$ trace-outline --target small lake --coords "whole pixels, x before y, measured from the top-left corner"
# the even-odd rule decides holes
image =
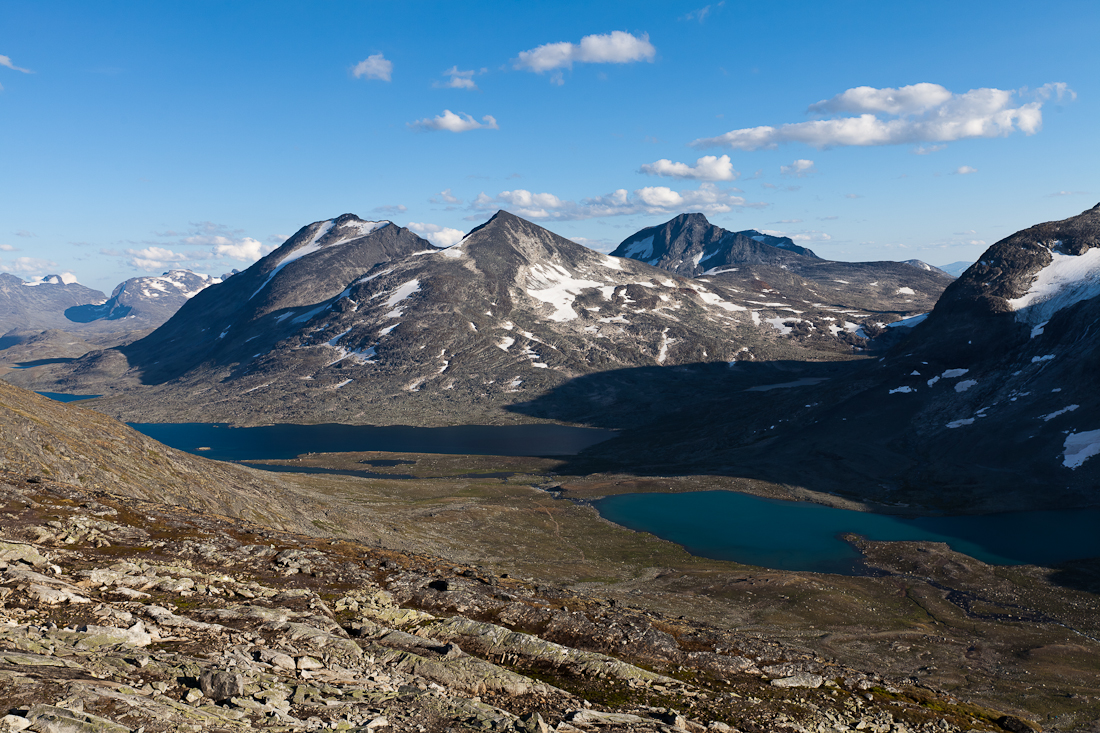
[[[990,564],[1033,564],[1049,566],[1070,560],[1100,556],[1100,510],[1088,509],[1004,513],[1000,514],[909,518],[845,510],[804,502],[772,500],[726,490],[669,494],[631,494],[606,497],[593,503],[601,515],[610,521],[637,531],[644,531],[680,545],[693,555],[783,570],[824,572],[854,575],[863,574],[860,552],[839,537],[850,532],[877,541],[934,541],[947,543],[951,548]]]
[[[508,426],[459,426],[432,428],[333,424],[303,425],[282,424],[251,427],[235,427],[219,423],[147,424],[133,423],[131,427],[158,441],[177,449],[216,460],[235,461],[250,459],[292,459],[303,453],[372,451],[472,455],[529,456],[568,456],[616,436],[615,431],[548,424],[528,424]]]
[[[55,401],[66,403],[95,398],[103,395],[94,394],[85,395],[79,394],[71,394],[41,391],[35,393]]]

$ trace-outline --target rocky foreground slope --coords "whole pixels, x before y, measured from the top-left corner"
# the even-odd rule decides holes
[[[889,680],[761,639],[489,572],[482,568],[272,530],[261,525],[75,487],[24,474],[0,474],[0,693],[0,730],[129,732],[282,730],[436,731],[455,730],[548,731],[869,731],[891,733],[985,730],[1032,731],[1030,724],[905,681]]]

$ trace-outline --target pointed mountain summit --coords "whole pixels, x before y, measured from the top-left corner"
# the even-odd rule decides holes
[[[756,293],[760,302],[798,300],[797,310],[805,310],[804,305],[836,311],[869,311],[886,324],[903,315],[929,311],[952,278],[928,266],[897,262],[842,262],[825,260],[786,237],[776,237],[753,230],[731,232],[710,223],[701,213],[681,214],[663,225],[643,229],[625,240],[612,254],[640,260],[686,277],[702,278],[729,288]]]
[[[707,270],[733,264],[771,264],[780,265],[793,261],[791,254],[816,258],[812,251],[798,246],[788,238],[770,237],[754,230],[743,232],[732,232],[711,224],[702,213],[685,213],[659,226],[646,228],[627,238],[612,252],[612,256],[627,257],[639,260],[686,277],[698,276]]]

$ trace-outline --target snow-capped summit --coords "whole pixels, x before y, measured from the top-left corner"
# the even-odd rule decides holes
[[[142,276],[131,278],[116,286],[110,298],[102,304],[74,306],[65,311],[66,317],[75,324],[86,324],[94,330],[142,330],[156,327],[168,320],[186,301],[205,288],[221,281],[217,278],[183,269],[174,269],[157,276]]]

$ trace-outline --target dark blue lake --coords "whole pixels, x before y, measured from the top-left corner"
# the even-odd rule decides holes
[[[373,451],[473,455],[528,456],[556,456],[573,455],[590,446],[616,436],[615,431],[546,424],[531,424],[508,426],[461,426],[430,428],[402,426],[373,426],[334,424],[300,425],[282,424],[252,427],[234,427],[219,423],[147,424],[133,423],[131,427],[171,447],[211,459],[233,461],[252,459],[290,459],[304,453]]]
[[[910,518],[844,510],[810,503],[772,500],[729,491],[713,491],[670,494],[634,494],[610,496],[593,503],[603,517],[614,523],[677,543],[694,555],[778,569],[860,575],[860,552],[838,536],[849,532],[879,541],[945,541],[953,549],[990,564],[1033,564],[1048,566],[1069,560],[1100,556],[1100,509],[1018,512],[999,514]]]
[[[101,396],[93,394],[89,395],[71,394],[41,391],[36,393],[40,395],[59,402],[66,403],[83,400],[90,399]]]

